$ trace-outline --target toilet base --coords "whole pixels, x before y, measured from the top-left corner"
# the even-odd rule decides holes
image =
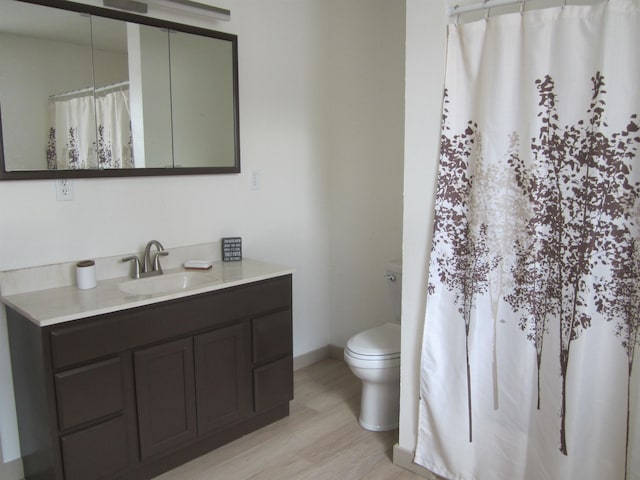
[[[400,386],[399,382],[392,381],[383,383],[363,382],[359,423],[364,429],[372,431],[385,431],[397,429],[399,425],[399,414]]]

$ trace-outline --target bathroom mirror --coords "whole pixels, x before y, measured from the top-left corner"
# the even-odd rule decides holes
[[[47,5],[16,0],[0,0],[0,179],[74,178],[180,174],[236,173],[240,171],[237,64],[237,36],[206,30],[113,10],[55,0],[36,0]]]

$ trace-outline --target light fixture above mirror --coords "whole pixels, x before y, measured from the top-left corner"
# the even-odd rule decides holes
[[[114,8],[140,14],[148,14],[148,3],[171,12],[176,12],[195,13],[205,17],[209,17],[224,21],[229,21],[231,13],[230,10],[200,2],[188,0],[103,0],[104,7]]]

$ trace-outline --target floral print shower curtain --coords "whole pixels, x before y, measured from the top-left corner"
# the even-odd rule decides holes
[[[446,478],[470,480],[640,480],[640,370],[634,353],[640,353],[640,7],[638,0],[613,0],[594,6],[568,6],[486,18],[479,22],[449,26],[439,172],[421,368],[418,438],[415,462]]]
[[[47,147],[47,165],[49,169],[93,169],[134,168],[134,164],[129,103],[129,88],[119,88],[114,90],[90,92],[83,94],[53,96],[49,102],[49,135]]]

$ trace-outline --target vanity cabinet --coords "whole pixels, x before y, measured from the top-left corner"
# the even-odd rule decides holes
[[[86,480],[150,478],[221,445],[288,415],[289,401],[293,398],[291,274],[270,279],[41,328],[10,307],[6,307],[20,437],[26,479]]]

